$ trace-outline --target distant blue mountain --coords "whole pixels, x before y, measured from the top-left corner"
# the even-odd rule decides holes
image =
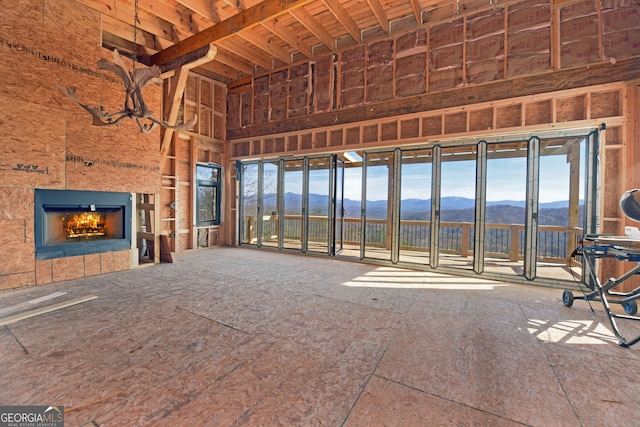
[[[427,213],[431,210],[431,199],[403,199],[401,203],[401,215],[403,219],[428,219]],[[441,202],[441,210],[446,211],[475,209],[475,199],[459,197],[442,197]],[[309,214],[314,215],[326,215],[328,210],[328,195],[309,194]],[[367,217],[372,218],[387,218],[388,203],[385,199],[381,201],[367,201]],[[289,192],[285,194],[285,211],[290,212],[298,212],[302,205],[302,195]],[[361,200],[344,199],[343,206],[347,217],[354,218],[360,217],[361,211]],[[487,207],[508,206],[520,208],[525,208],[526,201],[502,200],[500,201],[487,201]],[[564,200],[538,204],[540,209],[568,209],[568,201]],[[266,194],[265,199],[265,212],[275,211],[276,194]]]

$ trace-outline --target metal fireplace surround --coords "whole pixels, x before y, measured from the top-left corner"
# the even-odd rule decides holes
[[[131,248],[132,198],[130,193],[35,189],[35,248],[36,260],[42,260],[107,252],[127,250]],[[65,232],[64,221],[82,213],[99,214],[107,218],[106,227],[103,221],[101,232],[76,234]],[[73,231],[78,231],[76,226]],[[67,226],[67,230],[72,228]]]

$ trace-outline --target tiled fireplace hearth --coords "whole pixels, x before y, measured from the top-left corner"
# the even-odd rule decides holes
[[[41,260],[129,250],[131,245],[132,202],[130,193],[59,190],[49,190],[35,189],[35,250],[36,260]]]

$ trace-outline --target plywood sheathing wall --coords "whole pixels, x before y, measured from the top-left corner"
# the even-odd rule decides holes
[[[611,63],[640,54],[640,0],[587,0],[566,5],[543,0],[528,0],[519,2],[505,2],[492,6],[477,2],[465,3],[459,15],[446,17],[441,13],[431,15],[441,21],[429,20],[419,29],[351,47],[317,59],[310,64],[311,84],[308,88],[293,84],[288,86],[288,98],[272,86],[276,80],[283,90],[288,69],[282,69],[254,78],[251,85],[244,82],[229,94],[228,138],[240,144],[250,134],[254,135],[300,129],[299,122],[290,119],[301,117],[301,109],[312,113],[335,112],[343,113],[335,120],[353,122],[363,120],[365,113],[357,107],[370,104],[375,111],[384,102],[397,101],[415,96],[521,77],[544,74],[550,71],[606,62]],[[261,153],[246,144],[234,147],[234,156],[253,156]],[[283,106],[286,99],[296,101],[294,108]],[[323,124],[332,118],[327,115]],[[289,72],[289,81],[295,80]],[[302,66],[294,65],[291,70]]]
[[[0,289],[46,283],[130,268],[130,253],[126,251],[35,262],[33,201],[35,188],[110,191],[158,194],[160,186],[158,131],[142,135],[134,123],[125,122],[118,128],[92,127],[90,116],[58,91],[56,87],[77,86],[79,98],[93,105],[103,104],[108,111],[122,109],[123,87],[113,74],[97,70],[96,61],[103,57],[111,59],[113,54],[101,47],[100,13],[71,0],[43,1],[32,0],[19,2],[2,2],[0,9],[0,73],[3,77],[0,92],[0,222],[1,247],[0,256]],[[147,87],[144,96],[151,109],[160,114],[160,87]]]

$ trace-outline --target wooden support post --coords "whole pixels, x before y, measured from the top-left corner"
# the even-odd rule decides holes
[[[190,249],[197,249],[197,239],[196,216],[196,211],[195,207],[196,201],[196,190],[197,192],[196,175],[197,151],[194,137],[191,137],[189,143],[190,163],[191,167],[190,186],[190,212],[189,223],[191,232],[190,241]]]
[[[510,261],[517,262],[519,254],[519,232],[520,226],[512,224],[510,227]]]
[[[180,110],[181,102],[189,73],[189,69],[185,67],[180,67],[176,72],[173,78],[172,83],[167,102],[169,111],[166,120],[169,124],[174,125]],[[162,171],[168,155],[174,133],[173,129],[167,128],[164,132],[162,139],[160,153],[160,170]]]
[[[468,256],[469,244],[468,246],[469,236],[469,224],[467,223],[463,223],[462,225],[461,240],[461,256],[466,258]]]

